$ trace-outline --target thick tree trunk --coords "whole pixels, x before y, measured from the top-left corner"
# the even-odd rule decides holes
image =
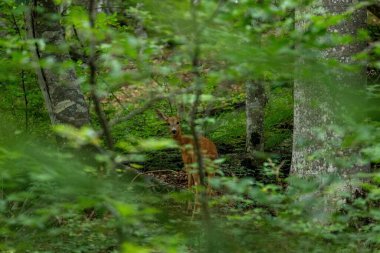
[[[75,71],[73,68],[64,69],[61,67],[43,67],[39,64],[41,60],[49,58],[54,59],[54,66],[70,61],[70,56],[65,42],[64,31],[58,18],[60,14],[59,7],[55,5],[53,0],[37,1],[36,0],[31,3],[30,8],[26,14],[26,23],[28,39],[43,39],[46,45],[43,49],[37,42],[32,49],[34,58],[39,67],[35,67],[38,80],[52,124],[64,123],[79,127],[89,123],[89,114],[87,105],[79,86]],[[37,10],[37,7],[42,7],[43,11]]]
[[[291,173],[295,175],[304,176],[314,176],[329,173],[333,173],[337,172],[341,175],[348,175],[357,171],[365,169],[367,167],[354,166],[347,168],[343,171],[339,172],[337,165],[329,159],[320,158],[312,159],[316,151],[320,152],[322,150],[327,153],[333,154],[339,147],[335,146],[338,142],[336,134],[329,126],[333,125],[341,127],[344,127],[344,120],[342,116],[347,116],[353,109],[347,101],[350,95],[347,91],[354,92],[358,92],[365,87],[366,80],[364,71],[345,71],[327,70],[322,73],[313,73],[312,77],[307,77],[303,76],[305,63],[303,59],[300,59],[299,64],[300,68],[296,72],[296,78],[294,88],[294,118],[293,149]],[[355,36],[358,30],[366,27],[366,10],[364,9],[355,12],[349,19],[329,29],[331,33],[349,34]],[[337,46],[323,52],[321,57],[338,59],[341,63],[352,63],[351,57],[365,48],[366,43],[356,43],[351,45]],[[353,6],[353,0],[323,0],[322,4],[327,13],[334,14],[346,11]],[[314,129],[319,128],[318,134]],[[303,29],[299,25],[298,29]]]
[[[256,82],[249,81],[246,85],[246,152],[251,161],[255,161],[257,157],[255,154],[264,150],[264,112],[266,101],[265,88],[262,81],[254,81]]]

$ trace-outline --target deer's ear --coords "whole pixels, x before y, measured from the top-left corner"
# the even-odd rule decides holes
[[[161,110],[156,109],[156,112],[159,118],[165,121],[169,118],[165,115],[165,114],[160,111]]]

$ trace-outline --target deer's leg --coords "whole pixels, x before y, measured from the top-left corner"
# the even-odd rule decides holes
[[[193,178],[191,174],[191,168],[188,166],[186,166],[186,172],[188,183],[188,189],[192,189],[190,188],[194,185],[194,181]]]
[[[195,188],[194,203],[194,209],[193,213],[198,213],[200,209],[199,192],[200,181],[200,177],[198,173],[193,173],[192,175],[194,183]]]
[[[199,175],[197,174],[192,174],[192,175],[194,182],[195,189],[194,202],[194,207],[192,212],[191,221],[193,220],[196,214],[200,212],[199,192],[199,180],[196,179],[199,179]]]
[[[186,167],[185,167],[188,183],[188,190],[193,190],[192,187],[194,185],[194,181],[191,173],[191,167],[186,165]],[[189,200],[187,204],[187,210],[193,210],[193,201]]]
[[[210,183],[210,179],[214,177],[215,175],[216,168],[214,163],[211,160],[207,159],[206,166],[207,184],[207,193],[209,196],[214,195],[214,193],[211,187]]]

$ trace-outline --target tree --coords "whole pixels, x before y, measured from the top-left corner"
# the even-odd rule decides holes
[[[246,152],[250,161],[252,166],[256,168],[259,164],[257,162],[257,152],[261,152],[264,151],[264,112],[266,101],[265,89],[264,85],[262,81],[249,81],[246,85]]]
[[[373,4],[369,6],[368,9],[372,14],[379,18],[380,18],[380,4]]]
[[[346,71],[343,69],[327,69],[323,72],[314,71],[312,77],[306,77],[302,75],[302,70],[298,70],[294,86],[294,123],[293,146],[291,174],[306,176],[319,175],[338,171],[337,165],[324,156],[311,159],[316,153],[322,150],[328,151],[331,155],[336,155],[337,144],[340,142],[332,129],[327,127],[333,125],[343,127],[346,121],[339,115],[348,115],[354,108],[350,107],[345,101],[349,95],[346,91],[355,93],[364,88],[366,81],[363,69]],[[341,23],[328,28],[329,34],[351,35],[355,36],[359,30],[366,27],[366,9],[361,9],[356,11]],[[335,59],[347,65],[353,63],[352,56],[365,48],[366,44],[361,42],[355,42],[348,45],[336,45],[322,52],[324,60]],[[322,5],[327,13],[335,15],[342,14],[354,5],[352,1],[338,0],[325,0]],[[347,170],[348,174],[364,168],[359,166],[353,165]],[[307,60],[301,59],[298,64],[304,64]],[[315,128],[319,128],[322,132],[315,131]],[[320,135],[324,136],[322,141]]]
[[[258,159],[258,153],[263,152],[264,150],[264,115],[266,102],[267,98],[266,98],[264,82],[259,79],[254,80],[256,81],[248,81],[245,86],[246,94],[246,153],[248,156],[248,160],[250,160],[251,166],[256,168],[260,166]],[[262,34],[256,34],[258,44],[262,47],[261,43],[262,38]],[[260,18],[256,18],[257,24],[261,24],[265,23]],[[263,1],[259,0],[258,2],[258,6],[263,6]],[[258,75],[261,76],[261,73]]]
[[[55,5],[54,0],[48,0],[44,1],[31,1],[30,7],[26,14],[26,26],[28,39],[41,39],[46,43],[46,47],[41,46],[41,43],[35,43],[31,49],[35,62],[40,64],[35,69],[38,78],[38,82],[43,95],[44,99],[52,124],[64,123],[79,127],[89,123],[89,116],[88,107],[85,101],[83,93],[81,92],[76,73],[73,67],[62,68],[63,64],[70,61],[70,56],[65,41],[64,30],[60,23],[60,17],[59,6]],[[45,66],[40,63],[45,60],[52,59],[55,61],[51,66]]]

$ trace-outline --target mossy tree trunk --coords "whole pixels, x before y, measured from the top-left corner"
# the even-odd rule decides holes
[[[245,152],[245,156],[241,163],[246,169],[246,175],[252,176],[258,180],[264,179],[262,173],[261,166],[263,162],[264,140],[264,112],[266,101],[265,87],[262,81],[248,81],[246,84],[246,99],[245,103],[246,107],[245,109],[246,113],[246,135]]]
[[[249,81],[246,85],[246,152],[249,158],[257,165],[257,153],[264,151],[264,112],[266,101],[265,89],[264,85],[262,81]]]
[[[81,92],[77,77],[74,68],[70,67],[63,67],[65,63],[70,61],[70,55],[64,35],[64,30],[60,22],[60,17],[59,6],[56,5],[53,0],[44,0],[40,1],[34,0],[29,5],[30,9],[26,13],[26,24],[28,39],[43,39],[45,46],[41,48],[41,44],[37,43],[32,47],[33,59],[37,64],[36,71],[40,88],[42,92],[49,115],[52,124],[64,123],[79,127],[89,123],[89,116],[88,107],[85,101],[83,93]],[[40,62],[49,58],[55,61],[51,66],[43,67]]]
[[[294,86],[294,119],[293,148],[291,172],[293,175],[297,175],[305,177],[326,174],[337,173],[344,176],[368,168],[364,166],[353,165],[340,171],[336,163],[324,156],[315,157],[316,152],[322,151],[333,155],[340,147],[336,145],[339,143],[336,134],[331,126],[345,127],[345,121],[342,116],[346,116],[353,112],[354,99],[350,101],[349,97],[353,95],[358,97],[360,90],[364,89],[366,83],[366,79],[364,69],[357,69],[357,71],[346,71],[333,69],[324,71],[316,72],[314,66],[310,67],[313,71],[311,76],[304,77],[305,67],[309,62],[304,59],[299,59]],[[341,62],[349,64],[353,63],[352,56],[365,48],[366,43],[355,42],[349,45],[342,45],[331,48],[322,52],[320,60],[327,59],[336,59]],[[329,28],[329,33],[349,34],[355,38],[358,30],[366,27],[366,10],[362,9],[354,12],[348,19],[339,24]],[[346,11],[355,4],[354,0],[324,0],[320,3],[328,14],[339,14]],[[304,11],[300,10],[297,15],[307,14],[308,10]],[[300,23],[297,28],[302,29],[302,24]],[[354,150],[350,155],[357,155]]]

